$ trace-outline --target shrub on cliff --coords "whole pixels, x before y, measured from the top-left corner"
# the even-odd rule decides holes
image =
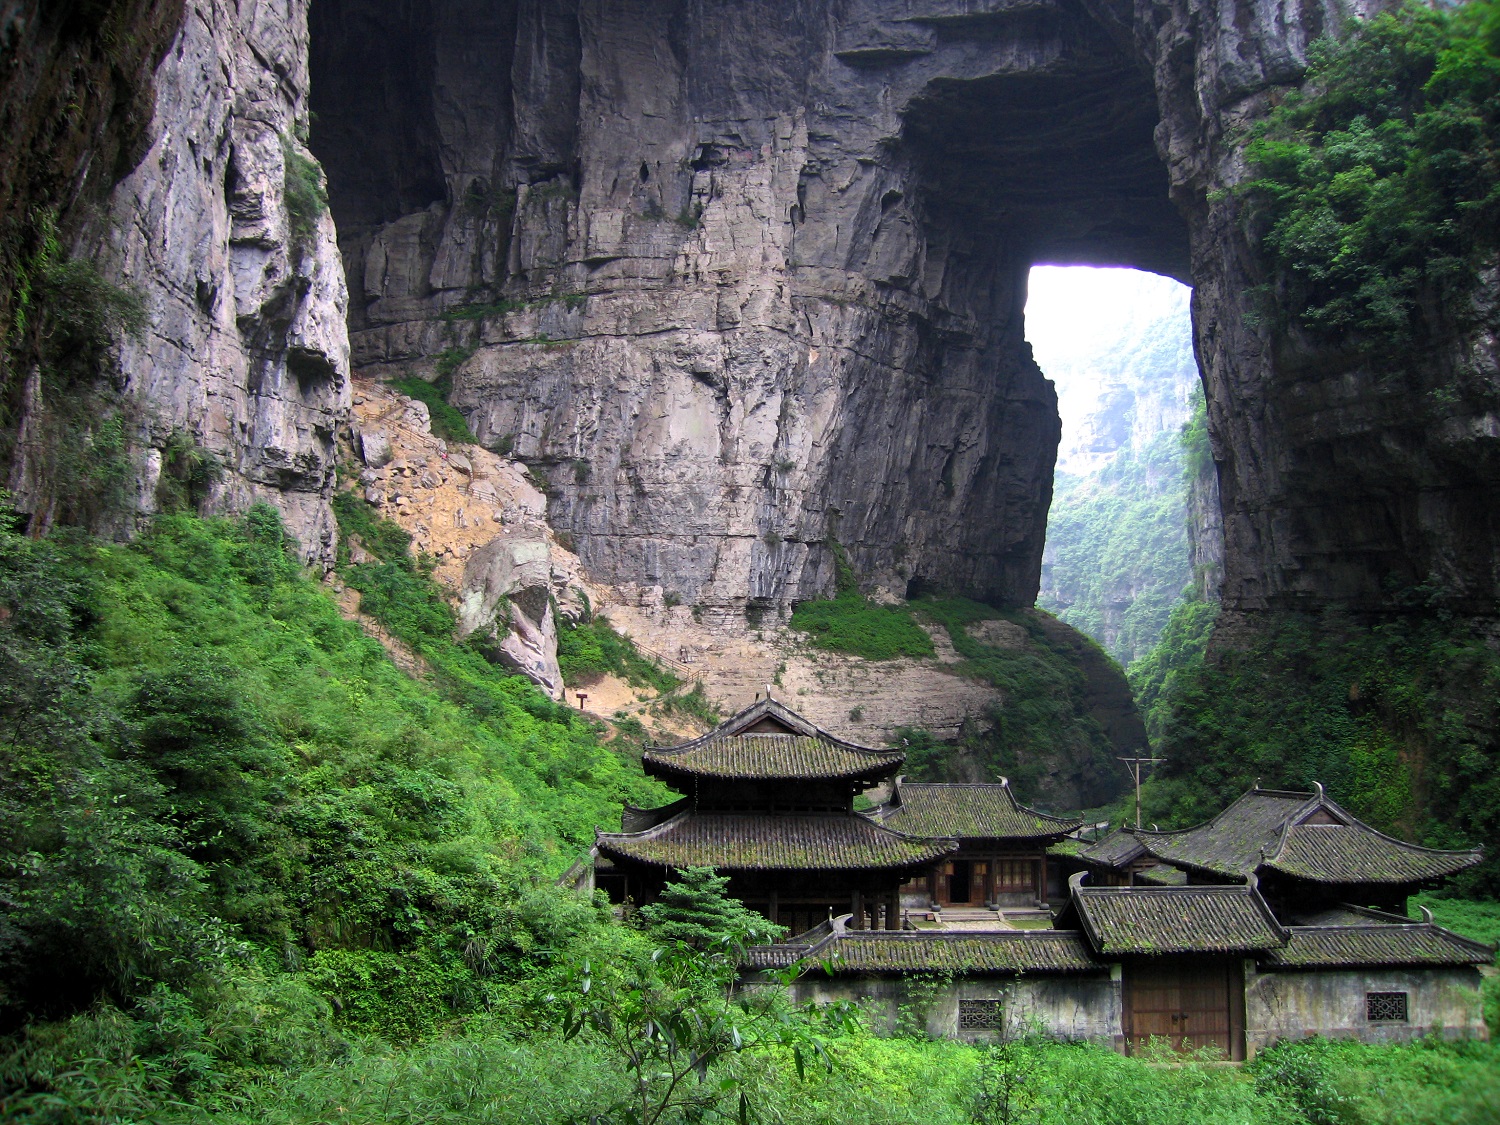
[[[1278,274],[1274,304],[1307,330],[1326,339],[1369,347],[1408,349],[1420,344],[1432,324],[1466,319],[1480,274],[1500,248],[1500,58],[1496,57],[1499,21],[1494,3],[1476,2],[1449,7],[1412,4],[1357,25],[1346,40],[1315,43],[1303,93],[1290,95],[1255,132],[1246,153],[1256,177],[1244,185],[1250,221]]]

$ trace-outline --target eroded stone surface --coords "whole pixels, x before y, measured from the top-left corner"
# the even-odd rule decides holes
[[[219,457],[226,471],[208,499],[212,510],[241,510],[258,499],[280,507],[306,561],[331,559],[335,532],[328,503],[333,491],[336,435],[349,410],[349,362],[344,275],[330,214],[307,215],[310,234],[294,235],[286,191],[288,161],[311,159],[302,141],[308,125],[307,0],[271,0],[246,6],[225,0],[190,0],[177,36],[156,71],[154,115],[143,160],[115,187],[108,204],[106,268],[144,298],[149,325],[141,338],[124,341],[120,359],[124,384],[142,410],[141,457],[148,467],[174,433],[183,431]],[[141,509],[151,511],[152,490],[141,489]]]

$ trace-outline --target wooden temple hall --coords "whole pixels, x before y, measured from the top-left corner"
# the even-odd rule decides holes
[[[615,903],[649,903],[684,866],[711,866],[730,877],[732,894],[790,930],[786,941],[747,951],[745,971],[752,984],[760,970],[806,965],[793,988],[800,1000],[858,1000],[893,1021],[919,1004],[932,1034],[983,1038],[1041,1028],[1058,1037],[1108,1042],[1128,1054],[1156,1041],[1182,1049],[1214,1048],[1238,1060],[1282,1037],[1318,1034],[1384,1042],[1427,1034],[1487,1037],[1479,991],[1481,966],[1493,965],[1496,951],[1406,912],[1409,897],[1480,861],[1482,852],[1432,850],[1391,837],[1360,821],[1322,792],[1249,791],[1206,824],[1174,833],[1121,829],[1097,840],[1086,839],[1077,822],[1021,806],[1007,784],[927,785],[900,780],[901,753],[858,746],[824,732],[777,702],[765,699],[695,741],[646,752],[644,768],[685,795],[660,809],[625,808],[621,832],[598,832],[590,859],[565,878],[575,886],[603,888]],[[875,803],[856,812],[862,793]]]

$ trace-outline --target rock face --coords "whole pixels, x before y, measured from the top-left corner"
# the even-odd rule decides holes
[[[307,561],[330,558],[334,535],[330,509],[336,432],[348,410],[347,295],[331,217],[319,200],[321,175],[303,144],[308,122],[307,0],[268,0],[257,4],[194,0],[172,4],[58,4],[39,14],[5,13],[5,46],[44,52],[37,36],[55,35],[55,56],[35,82],[29,68],[11,69],[1,102],[9,116],[3,163],[8,173],[28,175],[32,193],[48,185],[36,158],[11,147],[62,142],[61,163],[77,165],[75,180],[105,180],[94,191],[51,189],[42,200],[60,212],[75,253],[97,256],[107,276],[139,294],[146,308],[147,329],[121,346],[119,380],[135,428],[129,440],[138,461],[138,511],[150,512],[165,449],[185,436],[215,454],[225,471],[207,499],[211,510],[239,510],[262,498],[279,506]],[[72,104],[53,136],[37,136],[12,102],[30,95],[44,107],[71,90]],[[23,441],[10,476],[24,510],[38,478]]]
[[[587,582],[577,557],[560,545],[545,519],[545,498],[518,463],[477,447],[449,443],[432,435],[427,406],[377,384],[358,382],[354,396],[353,448],[364,464],[358,489],[363,498],[412,536],[416,548],[435,561],[434,580],[447,589],[458,610],[458,635],[473,636],[489,659],[526,675],[557,700],[564,694],[558,661],[558,615],[575,622],[606,599],[605,592]]]
[[[111,261],[145,297],[150,325],[142,339],[126,342],[120,358],[128,389],[148,405],[148,444],[160,444],[173,430],[186,430],[222,460],[227,470],[209,504],[236,511],[261,498],[279,506],[306,559],[329,559],[335,537],[330,509],[337,428],[348,418],[349,392],[346,289],[330,216],[323,207],[295,218],[288,185],[319,174],[301,141],[308,124],[307,0],[278,0],[246,6],[223,0],[192,0],[178,36],[156,73],[156,108],[149,149],[139,166],[116,187],[110,201]]]
[[[551,522],[573,535],[592,574],[613,584],[659,585],[688,604],[759,611],[830,591],[836,538],[869,588],[945,587],[1016,605],[1034,598],[1057,435],[1055,400],[1023,341],[1024,274],[1034,259],[1101,258],[1185,272],[1188,241],[1150,142],[1155,113],[1147,80],[1094,23],[1053,10],[1019,19],[996,4],[893,15],[882,4],[848,5],[837,19],[820,5],[734,4],[688,15],[672,3],[478,5],[450,0],[415,16],[353,2],[314,7],[318,153],[327,163],[354,299],[352,344],[361,370],[429,372],[441,353],[457,361],[454,399],[483,441],[502,443],[548,476]],[[1121,152],[1107,199],[1068,188],[1108,152]]]
[[[313,10],[319,154],[328,166],[354,298],[354,362],[371,373],[452,367],[456,399],[483,440],[506,444],[549,477],[551,516],[604,580],[661,583],[694,605],[776,607],[829,590],[836,537],[869,588],[945,586],[1013,605],[1034,597],[1056,430],[1053,397],[1028,356],[1020,316],[1026,268],[1036,261],[1132,264],[1190,280],[1225,516],[1224,601],[1235,612],[1326,604],[1377,606],[1388,586],[1430,581],[1473,614],[1495,612],[1495,487],[1494,336],[1483,333],[1397,379],[1270,336],[1245,314],[1248,289],[1265,279],[1229,188],[1244,176],[1235,133],[1303,72],[1307,44],[1335,25],[1335,4],[1237,9],[1232,17],[1196,0],[1014,4],[977,0],[756,1],[689,6],[667,0],[445,0],[406,10],[362,0],[322,0]],[[1431,395],[1459,365],[1468,372],[1458,403]]]

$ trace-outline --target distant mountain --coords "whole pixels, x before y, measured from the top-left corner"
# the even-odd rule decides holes
[[[1033,269],[1026,327],[1037,363],[1056,386],[1063,424],[1038,604],[1094,638],[1124,665],[1146,653],[1159,638],[1178,595],[1191,578],[1185,509],[1184,460],[1178,433],[1191,416],[1198,377],[1192,350],[1188,288],[1168,279],[1130,270]]]

